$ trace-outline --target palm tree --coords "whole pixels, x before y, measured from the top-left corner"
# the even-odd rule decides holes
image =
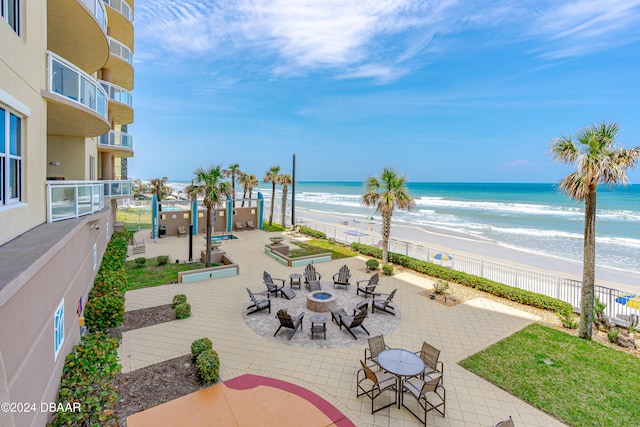
[[[158,205],[160,211],[162,210],[160,203],[162,199],[167,193],[166,183],[168,179],[166,176],[161,178],[154,178],[150,180],[150,185],[152,189],[152,193],[156,194]]]
[[[595,233],[596,211],[596,192],[598,184],[606,184],[611,186],[628,184],[627,169],[634,167],[640,158],[640,147],[625,149],[616,145],[616,139],[619,128],[617,123],[603,123],[579,130],[575,141],[568,137],[555,138],[552,142],[549,151],[553,158],[563,163],[575,165],[576,171],[562,179],[559,183],[560,188],[570,197],[578,201],[585,201],[583,272],[579,337],[591,340],[594,300],[595,270]]]
[[[280,166],[273,166],[267,170],[263,178],[263,182],[266,183],[272,182],[272,192],[270,212],[269,223],[270,227],[272,225],[274,205],[275,193],[275,187],[277,182],[278,174],[280,170]]]
[[[241,207],[244,207],[245,203],[245,201],[248,189],[248,183],[249,175],[250,174],[242,172],[239,178],[239,182],[242,186],[243,188],[243,192],[242,203]]]
[[[383,242],[382,253],[382,263],[388,263],[388,244],[390,236],[391,224],[391,219],[394,208],[410,210],[415,206],[414,200],[408,193],[406,186],[406,178],[390,168],[384,168],[380,177],[373,176],[367,177],[365,193],[362,196],[362,202],[364,206],[369,207],[375,206],[377,212],[381,214],[382,218],[382,238]]]
[[[288,185],[291,185],[292,179],[290,175],[286,174],[280,174],[277,178],[277,184],[282,185],[283,187],[282,191],[281,214],[281,225],[284,230],[285,225],[286,211],[287,201]]]
[[[231,182],[233,199],[232,203],[234,208],[235,208],[235,199],[236,195],[235,186],[235,182],[236,176],[241,176],[242,172],[241,172],[239,163],[232,163],[228,168],[223,171],[226,176],[231,178]]]
[[[254,174],[249,174],[248,178],[247,179],[247,185],[249,200],[249,207],[251,207],[252,191],[253,189],[259,185],[259,182],[257,178]]]
[[[211,263],[211,237],[212,227],[215,223],[215,219],[212,219],[215,208],[219,207],[224,205],[223,195],[226,199],[232,196],[232,188],[229,182],[223,180],[225,175],[220,165],[212,166],[207,169],[200,167],[194,171],[194,183],[186,189],[189,195],[193,200],[198,196],[203,196],[203,203],[207,209],[206,234],[206,259],[205,266],[209,267]]]

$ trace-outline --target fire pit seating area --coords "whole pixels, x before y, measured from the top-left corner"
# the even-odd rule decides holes
[[[255,301],[248,301],[243,307],[243,319],[249,328],[260,335],[286,344],[314,348],[335,348],[358,345],[371,335],[389,334],[400,324],[400,313],[396,305],[394,313],[385,312],[376,306],[375,314],[370,311],[374,302],[387,300],[382,296],[356,293],[356,286],[345,286],[341,289],[334,289],[336,279],[343,279],[348,283],[351,273],[348,268],[354,265],[342,265],[337,273],[317,271],[313,265],[307,265],[304,271],[289,273],[290,278],[286,280],[274,277],[267,271],[263,272],[264,285],[251,288],[252,292],[268,300],[271,309],[256,311]],[[323,275],[330,276],[330,281],[320,281]],[[307,282],[307,286],[299,286],[303,280]],[[283,333],[282,329],[289,329],[288,333]],[[303,323],[302,318],[310,319]],[[357,273],[365,270],[356,269]],[[273,312],[281,314],[276,317]],[[296,276],[294,281],[290,276]],[[265,289],[265,284],[271,285]],[[356,275],[355,279],[362,279]],[[296,288],[295,293],[291,285]]]

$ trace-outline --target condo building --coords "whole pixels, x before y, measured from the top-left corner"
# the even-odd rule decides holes
[[[0,403],[11,402],[0,411],[0,426],[44,426],[51,416],[45,405],[56,400],[65,357],[79,341],[84,307],[108,241],[114,231],[116,200],[132,196],[132,183],[127,176],[127,159],[133,156],[133,139],[126,129],[134,117],[131,91],[134,85],[133,51],[134,47],[133,0],[0,0]]]

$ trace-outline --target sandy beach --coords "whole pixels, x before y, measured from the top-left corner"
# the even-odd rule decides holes
[[[533,253],[501,245],[494,242],[471,238],[461,233],[434,231],[424,227],[415,227],[392,224],[391,238],[423,246],[452,255],[465,255],[537,271],[549,273],[581,281],[582,273],[582,263],[575,261],[547,255],[542,253]],[[325,212],[300,210],[296,211],[296,222],[318,223],[337,234],[333,237],[329,231],[328,236],[341,240],[354,241],[354,233],[346,234],[350,230],[356,230],[366,234],[355,238],[366,244],[376,244],[380,239],[380,224],[363,221],[346,221],[342,217]],[[632,272],[596,266],[596,284],[612,288],[636,293],[640,292],[640,274]]]

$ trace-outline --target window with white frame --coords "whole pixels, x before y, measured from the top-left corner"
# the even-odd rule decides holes
[[[22,195],[22,119],[11,111],[0,106],[0,206],[21,201]]]
[[[17,34],[20,35],[20,4],[21,0],[0,0],[0,13],[2,17]]]
[[[54,317],[54,361],[56,360],[60,352],[65,337],[64,336],[64,300],[63,298],[55,312]]]

